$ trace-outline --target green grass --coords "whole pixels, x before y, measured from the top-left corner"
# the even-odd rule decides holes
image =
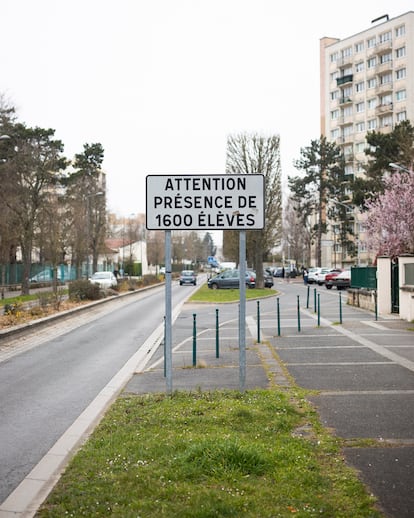
[[[188,299],[193,302],[203,302],[218,303],[235,302],[239,301],[240,297],[239,289],[217,289],[215,290],[208,288],[207,284],[204,284]],[[268,288],[264,289],[250,289],[246,288],[246,299],[252,299],[275,295],[277,292]]]
[[[73,459],[55,488],[38,512],[37,517],[148,517],[208,518],[213,517],[284,517],[294,515],[298,517],[378,517],[382,515],[374,509],[374,502],[351,469],[346,466],[340,453],[340,442],[324,432],[317,422],[313,410],[302,400],[295,404],[293,394],[274,390],[259,390],[242,393],[231,391],[163,394],[140,396],[127,394],[117,400],[89,440]],[[297,433],[301,426],[307,429],[312,422],[314,428],[305,437]]]

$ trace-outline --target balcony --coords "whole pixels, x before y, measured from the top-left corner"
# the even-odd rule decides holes
[[[376,107],[375,110],[376,115],[378,115],[393,112],[393,104],[391,101],[390,103],[382,104]]]
[[[378,85],[375,89],[376,96],[377,95],[388,93],[393,91],[393,83],[391,82],[387,82],[389,83],[385,83]]]
[[[353,74],[350,74],[343,76],[336,79],[337,85],[337,86],[341,86],[345,84],[349,83],[353,81]]]
[[[341,105],[350,104],[352,103],[352,99],[349,97],[343,97],[339,99],[339,104]]]

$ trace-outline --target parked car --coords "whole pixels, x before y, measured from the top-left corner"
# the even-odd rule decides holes
[[[53,280],[53,269],[46,269],[36,274],[29,279],[29,282],[33,283],[52,282]],[[57,271],[57,278],[59,282],[61,279],[61,273],[59,269]]]
[[[343,269],[336,269],[330,272],[325,275],[325,281],[324,283],[326,288],[328,289],[332,289],[333,281],[333,279],[343,271]]]
[[[282,277],[283,273],[283,268],[281,267],[277,267],[274,271],[273,275],[275,276],[273,277]]]
[[[267,270],[265,270],[264,273],[264,284],[265,288],[272,288],[274,284],[273,279],[273,275]]]
[[[240,275],[238,269],[230,269],[222,272],[218,275],[208,280],[208,287],[212,289],[239,288],[240,280]],[[255,283],[256,277],[254,272],[250,271],[246,271],[246,276],[245,280],[247,288],[255,288]]]
[[[340,273],[335,277],[332,280],[332,286],[336,286],[337,290],[340,290],[348,288],[351,286],[351,271],[349,270],[344,270],[344,271]]]
[[[342,269],[326,268],[322,268],[321,272],[318,274],[317,278],[317,282],[319,286],[322,286],[325,282],[327,273],[328,274],[334,272],[338,273],[342,272]]]
[[[318,279],[318,276],[321,272],[323,268],[321,267],[312,267],[314,268],[310,268],[308,274],[308,283],[310,284],[317,283]]]
[[[88,279],[92,283],[97,284],[102,288],[109,288],[117,286],[117,280],[115,276],[112,272],[96,272]]]
[[[197,282],[197,278],[195,272],[191,270],[183,270],[180,275],[179,282],[180,286],[185,285],[193,285],[195,286]]]

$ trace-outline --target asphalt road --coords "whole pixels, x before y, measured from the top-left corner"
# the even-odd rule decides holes
[[[51,324],[48,328],[30,332],[17,338],[3,337],[0,343],[0,503],[9,495],[113,377],[144,343],[157,327],[162,325],[165,312],[164,297],[164,288],[160,287],[143,293],[116,299],[68,321]],[[173,285],[173,307],[188,297],[192,288]]]

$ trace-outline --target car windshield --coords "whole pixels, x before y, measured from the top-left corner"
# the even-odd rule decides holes
[[[108,278],[110,277],[110,273],[106,272],[99,272],[101,273],[97,273],[93,274],[92,278],[95,279],[103,279]]]
[[[182,276],[193,276],[193,272],[191,271],[183,271],[182,274]]]

